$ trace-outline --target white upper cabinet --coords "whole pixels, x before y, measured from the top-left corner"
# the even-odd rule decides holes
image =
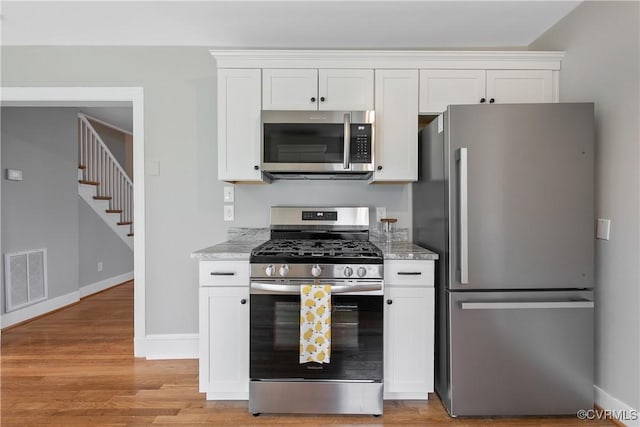
[[[264,69],[263,74],[262,97],[262,108],[265,110],[312,110],[317,109],[318,77],[318,71],[315,69]]]
[[[320,69],[318,82],[319,100],[318,108],[322,110],[345,111],[365,111],[374,109],[374,71],[363,69]]]
[[[446,110],[447,105],[468,104],[475,104],[481,102],[481,99],[486,98],[485,92],[486,70],[445,70],[437,69],[435,70],[420,70],[419,108],[420,112],[435,113]]]
[[[375,169],[371,182],[405,182],[417,180],[418,110],[418,70],[375,70],[375,130],[374,151]]]
[[[261,82],[259,69],[218,69],[217,81],[218,97],[218,179],[233,182],[239,181],[252,182],[262,181],[260,168],[261,160],[260,140],[261,136],[261,105],[260,92]]]
[[[361,111],[373,109],[373,70],[358,69],[263,69],[262,106],[263,110],[310,110]]]
[[[487,98],[487,102],[491,103],[492,98],[495,103],[537,103],[558,101],[553,94],[553,79],[551,70],[489,70],[486,72]]]
[[[448,105],[487,103],[520,103],[553,102],[558,100],[554,98],[553,81],[553,72],[548,70],[469,70],[437,69],[439,70],[420,70],[420,113],[439,113],[445,110]]]

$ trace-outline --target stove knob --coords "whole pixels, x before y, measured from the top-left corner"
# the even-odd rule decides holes
[[[351,277],[353,273],[353,269],[351,267],[347,266],[344,269],[344,275],[347,277]]]
[[[321,267],[317,264],[313,266],[311,270],[311,273],[313,277],[319,277],[322,271]]]
[[[284,277],[285,275],[286,277],[289,272],[289,268],[288,265],[284,264],[280,266],[279,272],[280,276]]]
[[[364,277],[366,275],[366,271],[365,267],[360,267],[357,269],[357,273],[358,277]]]
[[[270,277],[274,275],[275,273],[275,269],[274,265],[271,265],[271,264],[267,266],[265,270],[266,275]]]

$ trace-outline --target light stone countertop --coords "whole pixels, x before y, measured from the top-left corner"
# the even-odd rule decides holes
[[[372,243],[379,247],[382,251],[385,260],[438,260],[438,254],[410,242],[379,242],[373,241]]]
[[[269,239],[269,228],[230,228],[228,232],[228,241],[206,248],[196,251],[191,254],[191,258],[202,260],[249,260],[252,249],[263,243]],[[395,241],[390,243],[377,241],[371,241],[382,250],[385,260],[438,260],[437,254],[407,241]],[[401,229],[394,237],[406,236],[406,229]],[[383,237],[372,233],[372,238]]]
[[[229,241],[196,251],[191,254],[191,258],[202,260],[249,260],[251,250],[264,242],[264,240],[244,241]],[[382,250],[385,260],[438,260],[437,254],[414,244],[409,242],[372,242]]]

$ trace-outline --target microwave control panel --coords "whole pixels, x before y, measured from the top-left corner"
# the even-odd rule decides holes
[[[372,153],[371,137],[372,133],[371,124],[351,124],[351,140],[350,155],[352,163],[371,163]]]

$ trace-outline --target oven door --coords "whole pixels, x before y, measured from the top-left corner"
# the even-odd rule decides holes
[[[362,295],[332,293],[331,352],[330,363],[322,364],[312,362],[300,364],[299,359],[300,327],[300,295],[293,293],[270,293],[252,290],[250,309],[250,379],[255,380],[346,380],[381,381],[383,372],[383,298],[381,292],[369,292]]]

